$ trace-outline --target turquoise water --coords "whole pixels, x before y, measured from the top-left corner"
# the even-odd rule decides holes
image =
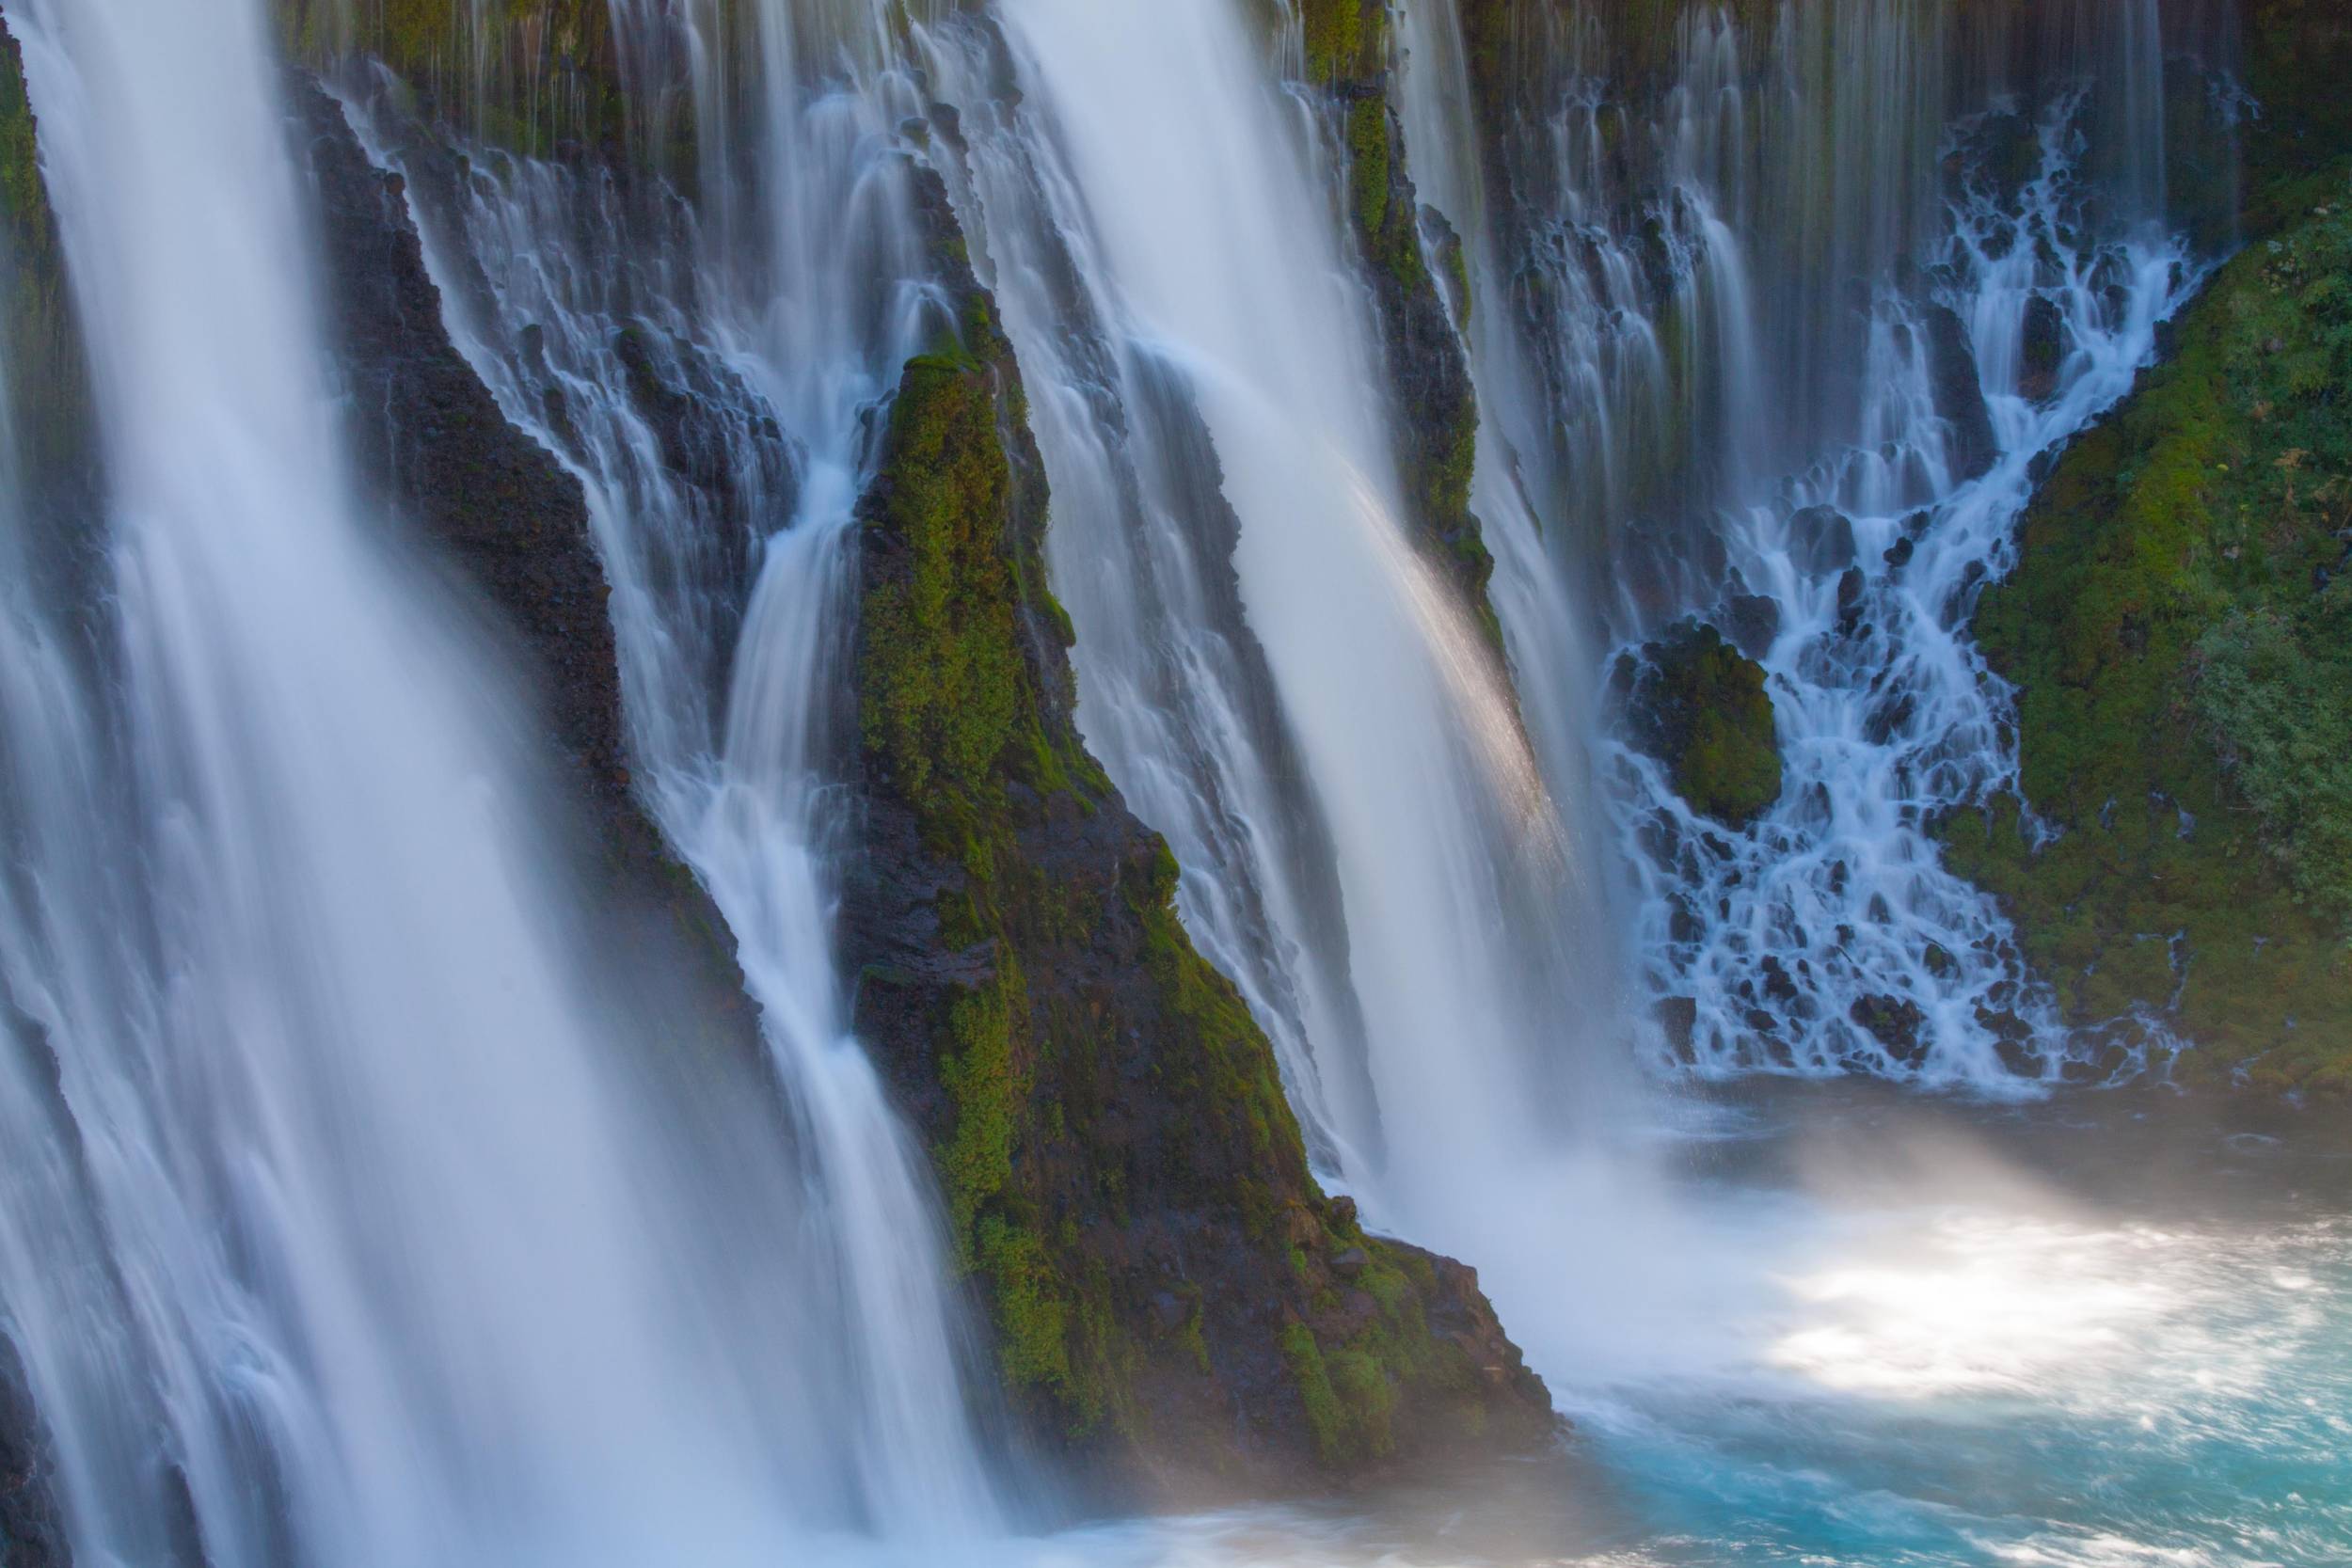
[[[2352,1564],[2352,1136],[2335,1112],[2237,1107],[2219,1115],[2167,1096],[2100,1096],[2007,1107],[1926,1101],[1868,1087],[1784,1087],[1692,1104],[1655,1150],[1661,1188],[1649,1207],[1562,1217],[1580,1234],[1617,1222],[1638,1240],[1605,1249],[1551,1332],[1521,1330],[1575,1427],[1555,1456],[1324,1506],[1106,1526],[1032,1544],[1048,1562],[1720,1565],[1794,1564],[1861,1568],[1986,1563],[2075,1568],[2238,1568]]]

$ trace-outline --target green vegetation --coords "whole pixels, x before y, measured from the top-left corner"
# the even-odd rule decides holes
[[[1727,643],[1710,625],[1686,621],[1641,650],[1641,657],[1622,657],[1612,677],[1616,698],[1624,705],[1635,746],[1666,764],[1675,788],[1695,811],[1736,826],[1755,820],[1780,797],[1783,770],[1764,670]]]
[[[91,432],[87,368],[63,257],[39,162],[37,127],[25,87],[18,41],[0,24],[0,352],[6,356],[8,390],[17,402],[5,424],[13,432],[25,476],[37,493],[66,482],[87,464]]]
[[[274,0],[279,32],[292,57],[315,66],[326,66],[353,52],[373,56],[459,129],[508,150],[532,157],[551,157],[568,143],[614,152],[627,141],[629,107],[622,87],[608,0],[380,0],[352,8],[329,0]]]
[[[1194,949],[1174,909],[1179,869],[1165,843],[1129,818],[1070,721],[1069,622],[1047,590],[1041,550],[1047,501],[1012,351],[950,239],[934,247],[960,297],[955,338],[906,365],[882,439],[878,475],[862,505],[859,729],[870,797],[879,814],[911,818],[922,852],[903,872],[936,888],[911,937],[946,962],[938,978],[869,966],[860,1024],[911,1050],[938,1094],[924,1109],[957,1259],[990,1307],[1000,1371],[1017,1405],[1071,1442],[1192,1445],[1194,1457],[1230,1464],[1232,1410],[1263,1405],[1295,1384],[1304,1406],[1266,1415],[1328,1465],[1352,1466],[1391,1453],[1413,1418],[1457,1436],[1484,1430],[1489,1402],[1540,1408],[1540,1398],[1466,1276],[1446,1286],[1424,1258],[1360,1235],[1350,1206],[1317,1192],[1269,1044],[1236,989]],[[1483,1384],[1473,1359],[1497,1363],[1504,1381]],[[1449,1336],[1431,1333],[1428,1314],[1442,1311]]]
[[[1946,824],[1952,863],[2002,896],[2017,918],[2028,953],[2078,1022],[2144,1007],[2165,1012],[2197,1047],[2175,1069],[2183,1078],[2216,1077],[2236,1069],[2255,1086],[2352,1092],[2352,190],[2341,166],[2324,175],[2296,170],[2299,216],[2230,262],[2177,325],[2167,358],[2117,413],[2067,451],[2023,523],[2019,569],[1982,601],[1975,631],[1997,668],[2018,686],[2023,794],[2062,835],[2037,847],[2013,800]]]
[[[1385,24],[1385,12],[1379,8],[1380,0],[1301,0],[1300,6],[1308,80],[1319,86],[1331,86],[1360,71],[1367,53],[1376,49],[1379,32]]]

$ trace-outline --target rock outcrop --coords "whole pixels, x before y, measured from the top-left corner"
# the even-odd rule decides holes
[[[1664,764],[1676,790],[1694,811],[1736,827],[1751,823],[1780,798],[1783,769],[1764,670],[1707,623],[1686,620],[1633,655],[1621,656],[1612,673],[1612,694],[1634,748]]]
[[[933,1147],[958,1259],[986,1304],[1003,1377],[1029,1428],[1121,1493],[1169,1485],[1259,1494],[1466,1444],[1539,1442],[1553,1425],[1542,1388],[1502,1332],[1468,1268],[1363,1231],[1349,1202],[1317,1190],[1266,1039],[1233,988],[1196,953],[1171,905],[1179,870],[1162,840],[1136,821],[1075,735],[1068,623],[1047,590],[1041,552],[1047,498],[1017,368],[931,185],[940,266],[959,305],[955,329],[904,371],[876,483],[865,500],[859,668],[868,832],[848,887],[845,937],[859,970],[857,1023]]]

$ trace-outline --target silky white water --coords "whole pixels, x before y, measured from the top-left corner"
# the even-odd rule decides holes
[[[362,510],[345,468],[305,267],[310,243],[258,6],[29,3],[12,6],[97,384],[107,488],[105,633],[85,652],[19,602],[8,665],[10,1180],[1,1211],[9,1324],[55,1444],[72,1548],[84,1562],[752,1562],[870,1515],[877,1463],[846,1459],[838,1440],[914,1364],[860,1379],[830,1289],[827,1238],[852,1226],[803,1188],[754,1064],[663,1061],[691,1031],[655,1019],[627,954],[601,949],[564,862],[570,846],[491,649],[409,568],[403,522]]]
[[[911,1541],[993,1531],[999,1509],[973,1430],[963,1363],[970,1352],[925,1164],[853,1032],[834,935],[839,868],[851,823],[840,774],[854,595],[853,510],[875,459],[872,417],[895,388],[899,366],[936,330],[904,168],[877,137],[906,88],[882,71],[868,16],[849,12],[845,33],[776,4],[755,18],[762,132],[744,202],[723,220],[757,228],[702,253],[691,231],[668,237],[670,270],[627,288],[609,272],[628,221],[613,198],[562,169],[497,156],[416,212],[462,348],[516,422],[561,455],[586,485],[600,552],[611,576],[633,747],[661,824],[724,913],[804,1148],[853,1400],[836,1430],[869,1525]],[[631,395],[632,377],[676,379],[699,404],[688,439],[707,447],[698,489]],[[469,311],[463,268],[476,269],[489,287]],[[550,424],[549,387],[560,388],[562,428]],[[584,230],[612,254],[574,250]]]

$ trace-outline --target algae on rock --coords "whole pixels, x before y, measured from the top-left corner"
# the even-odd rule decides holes
[[[1737,827],[1752,822],[1780,798],[1783,768],[1775,735],[1774,716],[1762,667],[1727,642],[1711,625],[1687,620],[1642,648],[1640,657],[1621,656],[1612,674],[1613,692],[1634,747],[1666,765],[1675,789],[1694,811]]]
[[[957,1258],[988,1307],[1001,1378],[1029,1430],[1129,1482],[1144,1472],[1237,1492],[1298,1483],[1314,1473],[1475,1440],[1537,1441],[1552,1425],[1544,1396],[1462,1267],[1362,1233],[1350,1204],[1317,1190],[1266,1038],[1233,987],[1194,949],[1172,906],[1179,869],[1163,841],[1135,819],[1075,733],[1068,621],[1052,599],[1043,570],[1044,482],[1011,349],[954,241],[944,194],[925,176],[938,263],[957,302],[952,331],[904,369],[862,515],[859,732],[866,799],[866,845],[846,888],[846,945],[860,973],[857,1024],[933,1148]]]
[[[2229,262],[2171,329],[2168,356],[2117,412],[2068,450],[2023,520],[2018,568],[1982,600],[1974,629],[1998,672],[2017,685],[2022,787],[2037,823],[2009,800],[1945,825],[1953,864],[2001,896],[2072,1021],[2088,1023],[2136,1011],[2156,1014],[2197,1048],[2175,1062],[2183,1080],[2236,1076],[2258,1086],[2352,1092],[2352,182],[2341,163],[2326,175],[2296,174],[2301,217]]]

